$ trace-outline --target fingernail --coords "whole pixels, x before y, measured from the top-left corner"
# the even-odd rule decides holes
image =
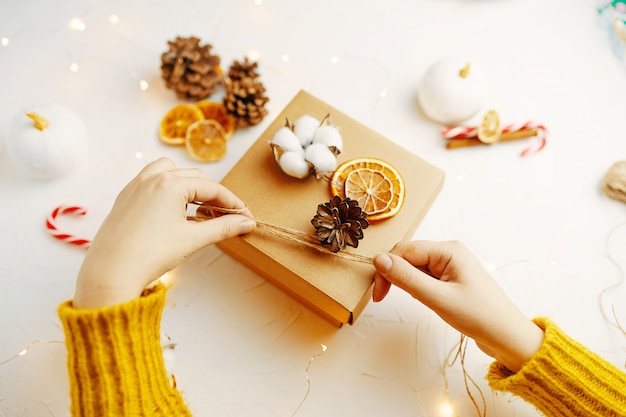
[[[254,221],[250,220],[246,220],[241,223],[240,224],[240,234],[245,234],[249,233],[255,229],[256,224]]]
[[[383,274],[385,274],[391,269],[392,265],[392,260],[388,254],[384,253],[380,253],[375,256],[374,261],[374,265],[379,272]]]

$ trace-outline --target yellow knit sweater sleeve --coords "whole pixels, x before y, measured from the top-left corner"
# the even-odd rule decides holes
[[[163,286],[157,286],[144,292],[142,297],[120,305],[94,310],[75,309],[70,301],[61,304],[58,313],[63,325],[67,350],[67,363],[70,383],[71,413],[72,417],[175,416],[191,416],[180,393],[171,385],[166,372],[160,344],[160,324],[166,291]]]
[[[492,364],[487,376],[490,387],[495,390],[511,392],[532,404],[547,417],[593,416],[604,417],[626,417],[626,374],[566,335],[550,320],[543,318],[538,318],[533,320],[545,333],[543,344],[535,355],[515,374],[497,362]]]

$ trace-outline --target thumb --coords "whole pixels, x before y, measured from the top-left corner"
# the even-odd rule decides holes
[[[405,259],[396,255],[388,253],[380,253],[374,258],[373,263],[379,274],[389,282],[404,290],[410,294],[415,298],[423,302],[436,296],[437,287],[440,282],[427,273],[423,272]]]
[[[228,214],[206,221],[194,224],[195,234],[198,239],[205,245],[213,244],[232,237],[252,232],[256,228],[256,223],[250,217],[234,214]]]

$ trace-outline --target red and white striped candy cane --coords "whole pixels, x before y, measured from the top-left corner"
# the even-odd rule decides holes
[[[69,244],[75,245],[87,249],[92,241],[83,238],[79,238],[71,234],[59,230],[56,224],[56,220],[59,215],[84,215],[88,212],[85,208],[78,206],[70,206],[60,205],[51,212],[46,221],[46,227],[49,233],[54,237]]]
[[[502,133],[511,132],[528,129],[537,129],[540,140],[539,144],[535,147],[530,147],[523,150],[521,154],[522,157],[534,153],[538,152],[546,146],[546,128],[541,124],[531,121],[523,122],[510,124],[503,126]],[[444,127],[441,132],[442,137],[445,139],[458,139],[473,138],[478,136],[478,127],[454,126],[451,127]]]
[[[464,138],[462,139],[468,138],[477,137],[478,133],[478,129],[479,128],[475,127],[453,126],[451,127],[444,127],[441,132],[442,137],[445,139],[457,139]]]
[[[546,143],[547,130],[545,126],[541,124],[531,121],[526,122],[516,123],[507,125],[503,127],[502,132],[503,133],[529,129],[537,129],[538,132],[537,137],[540,139],[538,144],[533,147],[529,147],[523,150],[520,155],[523,157],[538,152],[545,147]]]

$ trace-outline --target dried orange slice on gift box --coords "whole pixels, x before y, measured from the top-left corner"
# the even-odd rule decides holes
[[[404,201],[405,193],[405,186],[404,181],[397,169],[390,164],[382,160],[374,158],[359,158],[345,162],[337,168],[330,180],[330,187],[332,195],[338,195],[343,198],[348,197],[359,202],[360,207],[368,214],[367,221],[375,221],[390,218],[399,212]]]
[[[185,147],[190,157],[201,162],[211,162],[219,160],[225,155],[226,151],[227,138],[223,128],[217,121],[213,120],[202,119],[191,124],[186,131]]]
[[[204,114],[200,108],[194,105],[185,103],[183,104],[179,104],[170,109],[162,119],[160,125],[160,138],[163,143],[170,145],[184,145],[188,127],[193,123],[204,118]]]
[[[202,112],[205,119],[214,120],[222,126],[227,139],[230,139],[234,133],[236,128],[236,120],[227,110],[223,103],[207,100],[202,100],[195,104]]]

